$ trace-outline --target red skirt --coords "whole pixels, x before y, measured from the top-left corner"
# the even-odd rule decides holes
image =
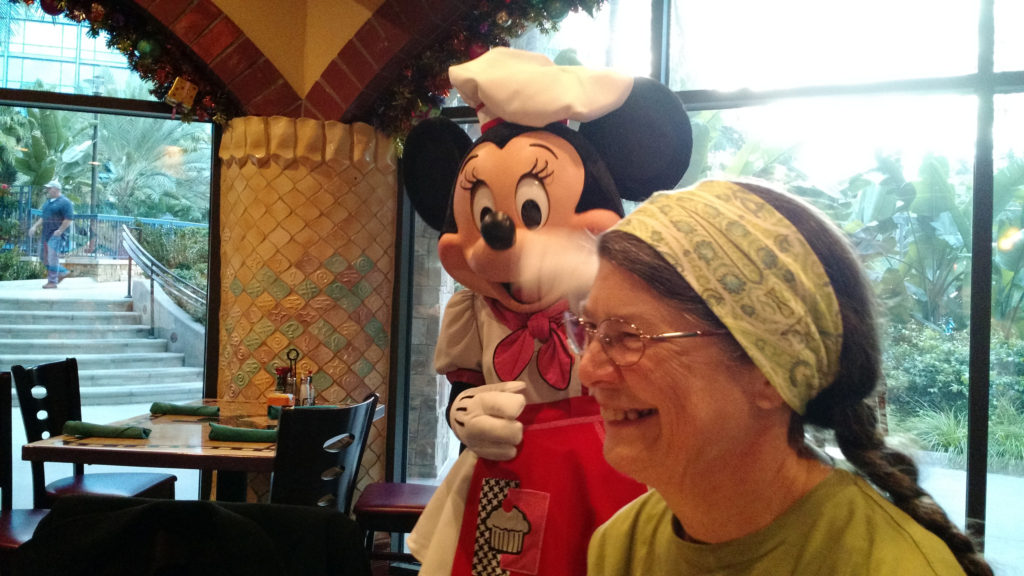
[[[452,574],[456,576],[502,576],[517,574],[565,576],[586,574],[587,545],[594,530],[625,504],[646,492],[646,487],[612,469],[602,457],[604,430],[597,403],[590,396],[579,396],[558,402],[528,405],[519,419],[524,425],[524,439],[514,460],[502,462],[480,459],[476,465],[467,498]]]

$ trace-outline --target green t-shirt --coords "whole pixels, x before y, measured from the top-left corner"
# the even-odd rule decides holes
[[[660,494],[653,490],[631,502],[597,530],[589,543],[588,576],[690,574],[725,576],[734,575],[849,575],[853,576],[964,575],[963,571],[945,543],[887,500],[863,479],[843,470],[836,470],[770,525],[750,535],[721,544],[699,544],[681,540],[673,530],[673,516]]]

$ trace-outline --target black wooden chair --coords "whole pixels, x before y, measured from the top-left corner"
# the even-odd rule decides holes
[[[47,514],[48,510],[42,509],[13,509],[12,434],[12,378],[10,372],[0,372],[0,575],[10,574],[11,558],[15,551],[31,537],[41,519]]]
[[[66,421],[81,420],[81,402],[77,362],[73,357],[63,361],[41,364],[27,368],[17,364],[12,368],[28,443],[61,434]],[[35,508],[49,508],[56,498],[72,494],[92,494],[174,499],[176,476],[171,474],[142,472],[110,473],[85,473],[83,464],[73,464],[73,476],[46,483],[44,463],[33,461],[31,465],[34,503]]]
[[[379,398],[377,394],[372,393],[357,405],[338,407],[295,407],[282,410],[278,430],[277,446],[270,495],[270,503],[331,507],[346,514],[350,511],[360,465]]]

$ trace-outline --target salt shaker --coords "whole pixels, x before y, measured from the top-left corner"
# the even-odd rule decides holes
[[[301,404],[305,406],[311,406],[315,405],[315,395],[316,393],[312,381],[312,371],[308,370],[303,382],[301,393]]]

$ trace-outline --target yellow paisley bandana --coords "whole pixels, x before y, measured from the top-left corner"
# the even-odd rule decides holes
[[[838,302],[824,268],[799,231],[785,217],[755,195],[733,182],[704,181],[689,189],[655,194],[614,228],[632,234],[651,246],[676,268],[731,333],[792,409],[803,415],[807,402],[833,381],[837,372],[842,338],[842,324]]]

